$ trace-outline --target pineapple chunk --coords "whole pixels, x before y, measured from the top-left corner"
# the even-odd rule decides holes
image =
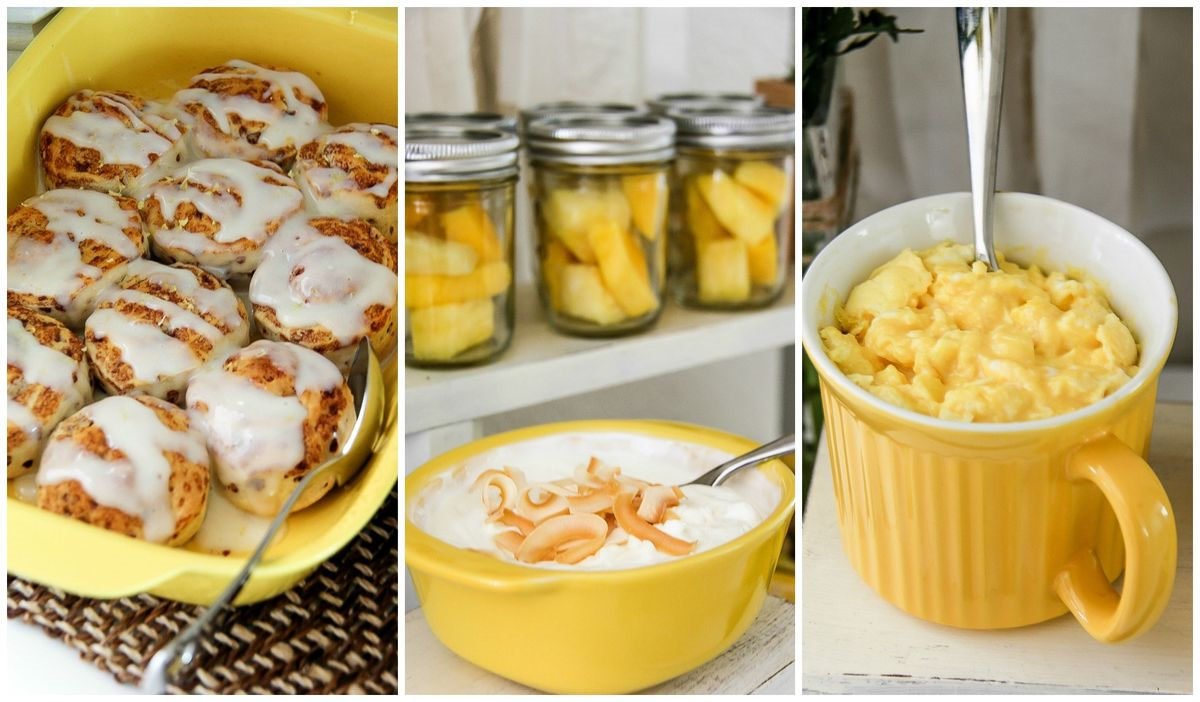
[[[542,263],[542,272],[551,306],[555,309],[561,309],[562,305],[561,286],[563,268],[570,263],[570,255],[565,247],[558,241],[552,240],[547,243]]]
[[[768,236],[756,244],[749,246],[747,251],[749,266],[749,271],[751,282],[757,285],[773,286],[777,282],[778,270],[778,253],[777,240],[775,236]]]
[[[580,264],[567,264],[561,270],[561,288],[562,310],[565,314],[602,325],[609,325],[621,321],[625,316],[623,311],[603,284],[599,269],[596,265]]]
[[[429,195],[417,193],[405,193],[405,228],[418,228],[434,210],[433,200]],[[427,233],[432,227],[432,220],[421,229]]]
[[[699,245],[696,273],[700,300],[706,303],[736,303],[748,300],[751,289],[746,242],[737,238],[710,241]]]
[[[766,162],[760,161],[746,161],[739,164],[735,170],[733,176],[736,181],[750,190],[778,213],[786,200],[789,180],[786,172]]]
[[[465,302],[434,306],[410,311],[410,331],[412,339],[414,357],[419,360],[439,361],[450,360],[464,351],[491,338],[494,332],[494,312],[492,299],[480,299]]]
[[[588,228],[599,222],[611,222],[623,230],[628,227],[631,215],[629,205],[621,193],[614,189],[596,190],[576,190],[559,188],[551,191],[543,206],[543,215],[552,233],[562,241],[577,260],[587,263],[595,263],[597,259],[588,241]]]
[[[665,173],[655,173],[624,176],[621,180],[622,189],[631,211],[634,225],[640,234],[649,240],[655,239],[663,224],[666,211],[666,194]]]
[[[468,204],[441,215],[440,219],[447,240],[468,245],[476,251],[479,261],[486,263],[503,260],[504,251],[492,221],[483,208],[477,204]]]
[[[626,315],[633,317],[640,316],[657,308],[658,302],[650,283],[645,259],[638,243],[633,236],[610,221],[600,221],[588,229],[588,240],[597,257],[600,273],[606,287]]]
[[[700,242],[730,237],[705,202],[694,181],[689,181],[686,187],[686,219],[688,228],[696,242]]]
[[[747,244],[754,244],[772,233],[776,213],[765,203],[723,171],[717,170],[712,173],[698,176],[696,180],[697,188],[722,226]]]
[[[408,308],[420,308],[457,303],[492,297],[505,291],[509,286],[511,279],[511,271],[507,263],[500,261],[485,264],[465,275],[452,276],[448,275],[406,275],[405,280],[406,299],[405,303]]]
[[[405,240],[405,272],[411,274],[464,275],[475,269],[478,258],[476,251],[468,245],[422,234],[412,231],[406,231]]]

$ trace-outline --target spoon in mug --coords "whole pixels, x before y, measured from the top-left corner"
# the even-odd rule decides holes
[[[998,268],[993,241],[993,210],[999,125],[1003,91],[1006,15],[1005,8],[956,8],[961,74],[967,130],[976,259],[985,263],[991,271]]]
[[[700,485],[719,486],[735,473],[744,468],[755,465],[769,459],[788,454],[793,453],[795,445],[794,434],[789,434],[732,459],[703,474],[685,485],[699,484]]]
[[[295,487],[269,526],[257,547],[238,574],[220,595],[195,621],[156,653],[145,667],[140,686],[142,693],[165,694],[168,681],[193,659],[199,638],[220,612],[237,597],[298,498],[310,484],[320,478],[332,477],[338,485],[343,485],[356,475],[370,453],[383,415],[383,386],[381,369],[368,341],[363,338],[357,349],[346,381],[354,400],[356,419],[347,440],[341,442],[341,450],[306,475]]]

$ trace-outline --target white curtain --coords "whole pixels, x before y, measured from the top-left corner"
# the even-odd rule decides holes
[[[1192,237],[1192,20],[1189,8],[1011,9],[1008,16],[1009,37],[997,188],[1036,192],[1076,204],[1124,226],[1148,244],[1163,262],[1174,283],[1180,305],[1180,323],[1172,360],[1186,361],[1191,359]],[[896,203],[930,194],[970,189],[953,8],[888,9],[902,27],[925,29],[923,34],[902,35],[895,45],[885,37],[841,60],[842,82],[853,90],[862,169],[854,220]]]

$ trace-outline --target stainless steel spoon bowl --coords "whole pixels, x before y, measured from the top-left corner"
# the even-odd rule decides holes
[[[156,653],[145,667],[140,686],[141,691],[154,694],[165,694],[168,681],[176,677],[180,669],[193,659],[199,638],[220,612],[237,597],[298,498],[313,481],[333,475],[337,485],[344,485],[356,475],[370,454],[384,414],[382,373],[378,361],[365,338],[357,348],[347,379],[355,403],[356,420],[347,439],[339,442],[342,450],[308,473],[295,487],[266,531],[257,547],[238,574],[216,600],[190,625]]]
[[[976,260],[984,262],[990,270],[996,270],[998,265],[993,242],[993,209],[1000,114],[1002,105],[1006,28],[1006,10],[1002,8],[956,8],[961,72],[966,120],[973,210],[974,236]]]

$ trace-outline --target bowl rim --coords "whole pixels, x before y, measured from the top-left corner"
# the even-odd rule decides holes
[[[758,442],[720,430],[688,423],[653,419],[621,420],[598,419],[557,422],[530,426],[484,437],[432,458],[405,477],[405,562],[415,571],[424,572],[471,587],[495,590],[529,590],[569,584],[618,584],[650,577],[668,577],[719,559],[767,539],[787,525],[795,506],[795,475],[779,458],[764,462],[756,468],[781,490],[779,501],[770,515],[752,529],[732,540],[698,553],[664,562],[629,568],[606,570],[561,570],[519,565],[492,556],[451,545],[421,530],[410,519],[411,505],[425,485],[433,478],[468,458],[501,446],[563,433],[626,433],[696,444],[736,454],[754,448]]]
[[[829,358],[819,337],[815,315],[803,314],[807,304],[802,302],[802,344],[824,383],[830,383],[839,394],[847,396],[860,406],[864,405],[875,411],[932,433],[999,436],[1054,431],[1101,415],[1139,393],[1157,378],[1168,357],[1178,326],[1178,302],[1169,276],[1155,254],[1139,239],[1122,227],[1084,208],[1042,195],[1012,192],[997,192],[996,202],[1027,200],[1038,201],[1081,214],[1105,224],[1113,235],[1125,244],[1141,250],[1172,292],[1168,317],[1167,341],[1156,352],[1152,363],[1142,363],[1134,376],[1112,395],[1074,411],[1041,419],[1015,422],[965,422],[941,419],[890,404],[854,383]],[[922,207],[929,209],[947,202],[971,197],[969,192],[956,192],[933,195],[902,202],[879,211],[847,227],[816,256],[802,282],[802,299],[820,300],[823,292],[815,289],[816,283],[811,283],[811,271],[845,253],[839,250],[849,244],[849,237],[842,239],[841,235],[891,217],[897,210]]]

